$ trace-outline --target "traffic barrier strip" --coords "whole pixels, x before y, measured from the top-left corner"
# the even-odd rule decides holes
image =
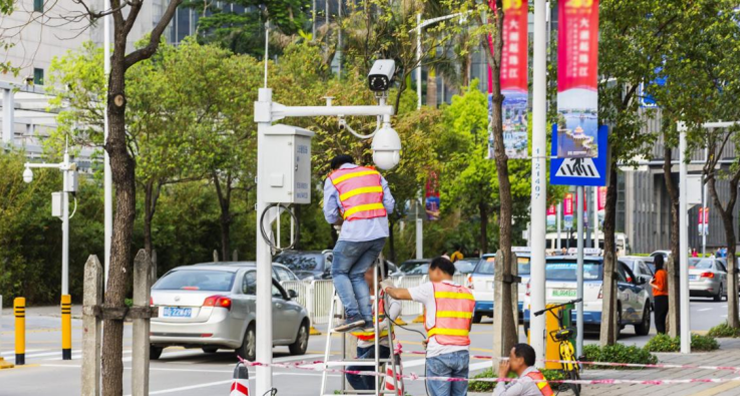
[[[549,363],[574,364],[614,367],[648,368],[690,369],[731,371],[740,373],[740,367],[728,366],[706,366],[690,365],[668,364],[648,364],[626,363],[605,362],[587,361],[578,361],[541,359],[537,361]],[[395,354],[402,353],[421,355],[425,355],[425,351],[403,351],[399,344],[394,351]],[[508,360],[508,358],[494,358],[493,356],[483,355],[470,355],[470,358],[489,360],[493,359],[500,360]]]
[[[535,382],[545,382],[553,384],[605,385],[620,384],[645,385],[666,385],[700,383],[723,383],[736,381],[740,381],[740,377],[734,377],[732,378],[714,378],[680,379],[639,380],[619,379],[570,380],[532,380]],[[380,372],[338,369],[326,368],[323,361],[307,361],[287,363],[275,363],[249,362],[237,356],[240,361],[246,366],[259,367],[267,367],[293,369],[333,373],[338,374],[349,374],[379,377],[383,377],[387,374]],[[432,376],[420,376],[414,373],[409,374],[397,374],[398,377],[412,381],[469,382],[469,381],[490,382],[515,382],[520,380],[516,378],[459,378]],[[315,367],[319,365],[323,367]]]

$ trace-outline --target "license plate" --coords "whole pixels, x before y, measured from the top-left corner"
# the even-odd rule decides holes
[[[551,296],[556,298],[559,297],[575,298],[577,294],[577,291],[572,289],[553,289],[551,292]]]
[[[165,307],[164,308],[163,313],[163,317],[176,317],[187,318],[191,317],[192,312],[191,308],[166,307]]]

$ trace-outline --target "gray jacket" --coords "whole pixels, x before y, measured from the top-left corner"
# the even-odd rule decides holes
[[[536,382],[527,376],[530,372],[537,372],[536,368],[532,367],[528,367],[516,382],[509,382],[505,383],[501,382],[496,385],[494,392],[494,396],[543,396]]]

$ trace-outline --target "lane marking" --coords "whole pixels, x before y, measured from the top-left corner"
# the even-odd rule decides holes
[[[696,312],[705,312],[713,310],[712,308],[703,308],[701,309],[700,309]]]
[[[157,391],[150,391],[149,394],[150,395],[162,394],[171,393],[189,390],[209,387],[221,385],[228,384],[232,383],[233,379],[221,381],[200,384],[194,385],[175,388],[166,389]],[[130,394],[126,396],[131,396]]]

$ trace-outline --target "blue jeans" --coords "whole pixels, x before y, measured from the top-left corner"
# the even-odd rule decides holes
[[[378,257],[385,245],[385,237],[371,241],[361,242],[337,241],[333,251],[332,274],[334,286],[344,307],[347,318],[355,318],[360,316],[367,322],[372,322],[372,313],[369,287],[365,281],[364,274]]]
[[[378,377],[363,375],[347,374],[346,377],[349,384],[356,390],[375,390],[375,384],[378,383]],[[366,348],[357,347],[357,359],[374,359],[375,355],[375,350],[374,345]],[[347,371],[375,371],[374,366],[348,366]],[[382,359],[390,357],[390,348],[381,345],[379,346],[380,358]]]
[[[458,351],[456,352],[441,355],[427,359],[426,364],[426,376],[431,377],[440,377],[467,378],[469,371],[469,351]],[[437,381],[427,380],[429,393],[433,396],[462,396],[467,395],[468,381],[453,382]]]

